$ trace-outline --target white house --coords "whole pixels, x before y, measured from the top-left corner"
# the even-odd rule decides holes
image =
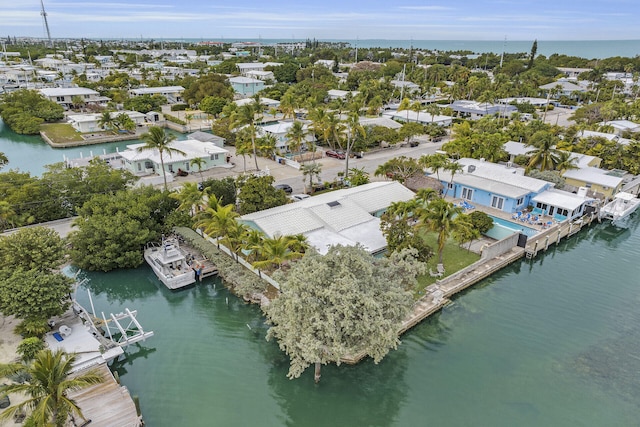
[[[99,125],[101,118],[101,114],[97,113],[92,114],[72,114],[67,116],[67,120],[75,130],[81,133],[100,132],[106,130]],[[119,112],[111,112],[112,117],[116,117],[120,114],[125,114],[131,118],[136,125],[142,125],[145,121],[146,115],[142,113],[134,111],[123,111]]]
[[[70,108],[73,103],[72,100],[75,96],[81,98],[85,103],[105,106],[110,99],[111,98],[103,97],[96,91],[91,89],[79,87],[73,88],[43,88],[38,91],[46,98],[61,105],[66,109]]]
[[[601,126],[610,126],[613,128],[616,135],[620,135],[626,132],[636,133],[640,132],[640,124],[627,120],[613,120],[609,121],[597,123]]]
[[[454,117],[441,115],[432,115],[426,112],[417,112],[409,110],[403,110],[401,111],[387,111],[382,114],[382,116],[396,120],[406,122],[416,122],[424,125],[432,123],[441,126],[450,126]]]
[[[314,64],[315,66],[320,65],[325,67],[331,69],[334,67],[336,61],[332,60],[319,59]]]
[[[260,97],[260,104],[264,106],[266,108],[276,108],[280,106],[280,101],[264,97]],[[241,106],[249,104],[254,103],[254,102],[253,98],[242,98],[244,99],[235,100],[234,102],[236,105]]]
[[[295,122],[292,121],[285,122],[278,122],[274,124],[258,127],[257,131],[260,136],[270,134],[274,136],[276,140],[276,149],[283,153],[289,151],[289,140],[286,135],[290,130]],[[305,136],[305,142],[315,142],[315,137],[312,132],[309,132],[308,125],[304,123],[303,129],[307,132]]]
[[[257,79],[264,81],[271,80],[276,80],[272,71],[254,70],[251,71],[247,71],[245,74],[246,77]]]
[[[185,140],[175,141],[170,142],[170,147],[181,151],[185,154],[175,153],[169,153],[165,152],[163,156],[165,171],[169,173],[176,173],[179,169],[190,172],[192,168],[190,164],[192,160],[199,158],[204,161],[202,171],[217,167],[223,167],[227,165],[228,154],[228,150],[217,146],[212,142],[203,142],[195,140]],[[138,151],[139,148],[144,146],[144,143],[128,145],[126,150],[120,152],[121,157],[124,159],[125,168],[138,176],[150,175],[155,174],[162,175],[162,170],[159,151],[156,149],[146,149]]]
[[[132,89],[129,91],[130,97],[135,97],[145,95],[154,95],[158,94],[164,96],[169,104],[173,104],[182,102],[182,94],[185,89],[181,86],[166,86],[162,87],[152,87]]]
[[[263,232],[268,236],[303,234],[307,239],[308,243],[320,253],[325,254],[331,245],[339,244],[351,246],[361,244],[372,254],[382,253],[386,248],[387,242],[380,229],[380,217],[392,203],[411,200],[414,196],[413,192],[396,181],[384,181],[371,183],[347,189],[343,189],[315,196],[296,202],[242,216],[239,221]]]
[[[330,100],[341,99],[345,99],[349,96],[353,98],[354,97],[360,93],[359,91],[348,91],[335,89],[331,89],[329,90],[328,91],[328,99]]]
[[[236,66],[242,76],[247,76],[247,73],[251,71],[264,71],[264,69],[266,65],[263,63],[258,62],[255,62],[251,63],[237,63]]]

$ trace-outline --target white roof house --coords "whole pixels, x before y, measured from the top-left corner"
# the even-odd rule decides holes
[[[330,89],[329,91],[328,89],[328,97],[330,100],[339,99],[346,99],[349,94],[353,97],[354,97],[360,93],[359,91],[350,91],[334,89]]]
[[[276,149],[287,152],[289,140],[286,135],[290,130],[295,122],[291,121],[288,121],[286,122],[278,122],[274,124],[258,127],[257,130],[259,135],[272,134],[276,139]],[[303,128],[306,132],[305,139],[306,142],[311,142],[315,141],[315,137],[313,133],[309,132],[308,125],[304,123]]]
[[[544,211],[546,215],[553,217],[559,221],[566,219],[573,219],[582,215],[584,211],[584,206],[595,199],[586,196],[586,190],[584,195],[571,193],[570,192],[554,189],[549,189],[539,194],[532,198],[531,204]]]
[[[99,132],[105,130],[103,127],[98,124],[101,119],[101,114],[97,113],[91,114],[72,114],[67,116],[67,120],[75,130],[81,133]],[[111,115],[114,118],[121,114],[126,114],[135,124],[141,124],[145,122],[145,114],[134,111],[121,111],[119,112],[112,112]]]
[[[587,168],[568,170],[563,175],[564,178],[582,181],[589,184],[596,184],[603,187],[614,188],[620,186],[624,179],[618,176],[610,174],[610,171],[605,170],[593,167],[587,167]]]
[[[330,246],[335,244],[350,245],[362,244],[371,253],[378,253],[386,249],[386,240],[380,229],[380,216],[392,202],[407,201],[414,197],[414,193],[396,181],[376,182],[352,188],[335,191],[308,198],[301,201],[242,216],[241,221],[262,231],[269,236],[302,234],[306,236],[310,245],[324,255]]]
[[[182,102],[182,98],[181,97],[184,90],[183,86],[166,86],[162,87],[151,87],[132,89],[129,92],[131,96],[155,95],[158,94],[163,96],[167,98],[167,103],[172,104]]]
[[[612,120],[614,121],[601,122],[597,124],[602,125],[611,126],[614,130],[615,134],[619,135],[625,132],[634,132],[632,133],[640,132],[640,124],[627,120]]]
[[[533,151],[535,151],[535,147],[529,146],[523,143],[512,141],[507,141],[503,146],[505,150],[510,156],[512,162],[515,157],[521,155],[530,156]],[[580,168],[595,166],[599,166],[602,160],[598,157],[577,153],[571,152],[571,158],[576,159],[574,165]]]
[[[258,62],[254,62],[252,63],[237,63],[236,66],[238,69],[241,75],[246,75],[247,72],[252,71],[263,71],[267,64]]]
[[[426,112],[417,112],[409,110],[395,111],[394,110],[383,112],[382,117],[386,117],[395,120],[406,122],[415,122],[427,125],[431,123],[441,126],[448,126],[452,123],[453,117],[441,115],[432,115]]]
[[[71,88],[43,88],[38,91],[46,98],[61,105],[66,108],[70,107],[73,103],[73,97],[80,97],[85,103],[89,103],[102,105],[107,103],[110,99],[106,97],[102,97],[97,91],[91,89],[80,87],[75,87]]]
[[[268,80],[272,80],[276,79],[272,71],[254,70],[252,70],[245,73],[244,74],[246,77],[253,78],[265,81]]]
[[[191,170],[190,162],[198,157],[204,160],[203,170],[207,170],[213,167],[226,165],[228,150],[217,146],[212,142],[203,142],[195,140],[171,141],[170,147],[181,151],[185,154],[175,153],[169,153],[165,152],[163,155],[164,165],[167,172],[174,173],[181,169],[185,171]],[[137,175],[147,175],[156,173],[161,174],[161,167],[160,152],[156,149],[145,149],[139,152],[137,148],[144,147],[144,143],[128,145],[126,150],[120,152],[121,157],[124,159],[126,167],[132,172]]]

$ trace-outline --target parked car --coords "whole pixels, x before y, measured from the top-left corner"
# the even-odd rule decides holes
[[[293,190],[291,186],[288,184],[277,184],[273,186],[277,189],[283,190],[285,193],[290,194],[291,194]]]
[[[306,199],[310,197],[310,195],[306,194],[293,194],[288,197],[294,202],[300,201]]]
[[[415,140],[411,140],[413,141],[410,141],[409,145],[411,146],[409,147],[417,147],[419,145],[419,141]]]
[[[325,153],[327,157],[331,157],[339,159],[346,159],[346,154],[340,151],[329,150]]]

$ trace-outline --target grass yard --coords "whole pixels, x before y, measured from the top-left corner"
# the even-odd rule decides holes
[[[45,124],[41,125],[41,131],[45,133],[48,138],[55,144],[63,144],[71,142],[76,142],[83,141],[83,139],[79,133],[69,124],[61,123],[55,123],[53,124]]]
[[[445,245],[443,253],[443,262],[445,269],[444,277],[448,276],[472,264],[480,259],[480,255],[463,248],[453,239],[448,239]],[[423,236],[428,245],[433,249],[434,253],[433,257],[428,262],[428,267],[435,271],[438,263],[437,244],[437,235],[434,233],[424,233]],[[428,286],[436,282],[437,278],[430,276],[428,272],[426,274],[418,277],[418,283],[414,292],[414,298],[417,299],[424,295],[424,289]]]

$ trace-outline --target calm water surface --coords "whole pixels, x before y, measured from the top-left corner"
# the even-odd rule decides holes
[[[585,230],[532,261],[520,261],[455,298],[454,303],[403,336],[403,343],[377,366],[368,360],[356,366],[324,366],[321,384],[315,386],[311,369],[293,382],[285,377],[289,362],[274,343],[265,341],[266,326],[258,308],[241,302],[214,281],[175,293],[166,289],[146,266],[133,270],[86,274],[97,311],[118,312],[126,308],[137,309],[144,328],[155,331],[155,337],[127,350],[128,359],[114,365],[132,394],[139,396],[147,426],[286,426],[422,426],[636,426],[640,424],[640,264],[640,217],[635,217],[628,231],[601,224]],[[79,301],[88,304],[85,290],[78,290]]]

